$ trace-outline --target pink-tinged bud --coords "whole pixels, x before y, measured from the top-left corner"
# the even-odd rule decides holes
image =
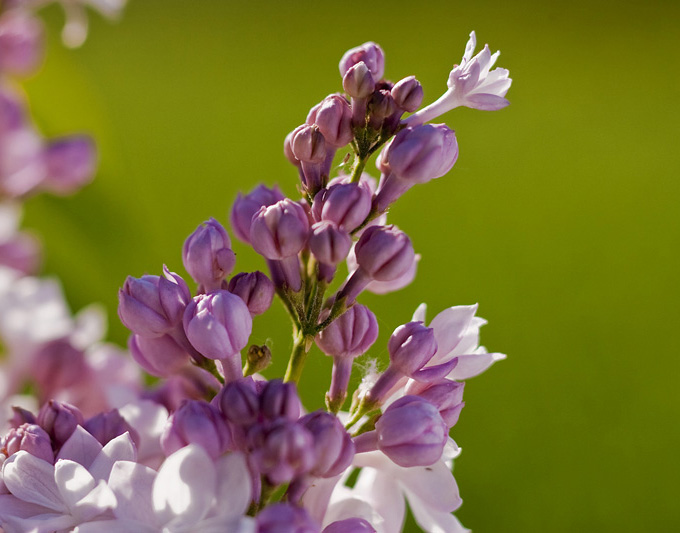
[[[337,183],[321,191],[315,196],[312,208],[313,217],[318,221],[327,220],[343,227],[346,231],[351,232],[362,224],[370,212],[371,208],[372,193],[366,184],[352,183]]]
[[[187,285],[179,275],[170,272],[164,266],[164,277],[145,275],[140,278],[127,277],[123,287],[119,292],[119,301],[118,314],[124,325],[133,332],[146,337],[158,337],[172,331],[181,323],[184,311],[191,298],[190,292]]]
[[[71,194],[91,182],[95,174],[97,163],[97,157],[95,145],[91,138],[86,136],[70,136],[51,141],[46,148],[44,155],[47,167],[47,176],[42,185],[45,189],[58,194]]]
[[[449,428],[453,427],[457,422],[461,411],[465,404],[463,401],[463,394],[465,383],[446,379],[430,384],[425,384],[414,381],[409,382],[405,391],[407,395],[416,395],[432,403],[437,409]]]
[[[339,67],[341,76],[345,76],[346,72],[352,67],[358,63],[363,61],[376,80],[380,80],[384,74],[385,63],[383,51],[379,45],[373,42],[367,42],[359,46],[351,49],[345,53],[340,61]]]
[[[184,328],[188,339],[192,346],[201,354],[211,359],[219,359],[222,363],[227,380],[232,380],[242,375],[240,351],[247,345],[252,329],[252,319],[248,308],[241,298],[225,290],[219,290],[209,294],[196,296],[187,307],[184,317]]]
[[[212,459],[216,459],[225,453],[230,447],[232,442],[231,433],[225,419],[215,406],[203,401],[189,400],[182,405],[168,420],[160,440],[163,451],[167,456],[190,444],[200,445]]]
[[[36,416],[31,412],[27,410],[17,406],[12,406],[12,416],[9,421],[9,425],[13,428],[17,428],[23,424],[37,424]]]
[[[312,519],[304,508],[286,503],[277,503],[266,507],[256,516],[257,526],[257,533],[318,533],[321,527]]]
[[[324,136],[317,126],[306,124],[294,129],[291,145],[295,158],[302,162],[315,163],[319,163],[323,162],[326,156],[326,142]]]
[[[368,104],[369,116],[369,124],[372,128],[377,130],[381,128],[384,120],[396,112],[397,107],[389,90],[382,89],[374,92],[371,97]]]
[[[402,467],[427,466],[434,464],[441,458],[448,436],[448,428],[435,406],[421,398],[413,396],[404,396],[390,405],[376,423],[377,447],[395,463]]]
[[[374,92],[376,86],[374,77],[365,63],[360,62],[348,69],[343,78],[343,88],[348,95],[354,99],[364,100]]]
[[[252,451],[251,455],[254,465],[261,474],[266,476],[270,484],[277,485],[289,482],[298,477],[308,473],[314,466],[317,460],[313,435],[300,424],[280,418],[266,426],[254,426],[249,433],[249,444]]]
[[[391,91],[392,96],[397,107],[404,111],[411,113],[417,110],[422,103],[424,94],[422,86],[413,75],[401,80],[395,84]]]
[[[26,105],[23,98],[15,92],[15,88],[9,86],[5,84],[0,84],[0,135],[19,129],[25,124],[25,109]]]
[[[355,248],[356,259],[359,267],[369,274],[372,279],[380,281],[391,281],[397,279],[406,273],[413,263],[415,254],[409,237],[394,226],[374,226],[367,229],[362,235]]]
[[[263,207],[253,216],[250,233],[250,240],[254,249],[268,259],[280,260],[297,255],[304,247],[307,241],[309,230],[309,221],[304,209],[297,203],[287,198],[267,207]]]
[[[11,429],[3,440],[0,452],[9,457],[11,455],[20,451],[24,451],[38,458],[50,463],[54,463],[54,454],[49,435],[40,426],[33,424],[22,424],[20,427]]]
[[[158,337],[145,337],[138,335],[133,335],[129,338],[128,346],[133,359],[148,373],[158,377],[168,377],[177,373],[189,363],[190,356],[171,336],[165,335]]]
[[[293,152],[292,145],[292,141],[294,134],[299,130],[297,128],[291,132],[285,137],[284,142],[284,155],[288,160],[292,164],[297,167],[300,167],[300,162],[295,156]]]
[[[271,421],[282,418],[292,421],[297,420],[300,416],[302,408],[294,382],[284,383],[279,379],[268,381],[260,393],[260,411],[263,417]]]
[[[349,234],[344,228],[339,228],[333,221],[322,221],[316,223],[312,226],[309,238],[309,247],[312,253],[320,263],[324,265],[335,266],[346,259],[352,245],[352,240]]]
[[[259,271],[248,273],[239,273],[231,279],[228,286],[228,290],[232,293],[240,297],[246,304],[252,316],[260,315],[267,311],[271,305],[274,296],[275,288],[271,280],[263,273]]]
[[[41,397],[51,398],[59,391],[87,381],[90,371],[83,352],[75,347],[66,339],[58,339],[43,345],[36,354],[32,365],[31,374],[39,388]]]
[[[454,131],[444,124],[426,124],[401,130],[382,152],[379,163],[379,167],[382,172],[392,174],[402,179],[418,183],[423,183],[441,177],[451,170],[458,156],[458,147]]]
[[[252,191],[246,195],[239,194],[232,208],[230,216],[230,222],[237,238],[245,243],[250,243],[250,235],[251,221],[254,215],[264,206],[269,206],[285,198],[277,186],[270,189],[264,185],[259,185]]]
[[[4,13],[0,19],[0,72],[23,76],[33,73],[38,67],[42,59],[44,46],[43,39],[43,27],[38,19],[19,10],[15,10]]]
[[[354,443],[338,418],[330,413],[322,411],[316,411],[301,418],[300,423],[313,435],[316,452],[317,460],[310,472],[313,476],[324,477],[333,477],[345,471],[352,461],[355,451]]]
[[[366,520],[359,518],[350,518],[345,520],[335,521],[323,529],[322,533],[376,533],[376,531]]]
[[[54,400],[51,400],[43,405],[38,413],[37,424],[45,430],[50,437],[55,448],[59,448],[68,440],[75,430],[78,425],[84,425],[84,419],[80,410],[76,407],[72,405]]]
[[[129,433],[131,439],[138,447],[140,440],[139,435],[135,429],[122,417],[116,408],[108,412],[98,414],[85,421],[84,429],[93,436],[104,446],[109,442],[117,437],[126,433]]]
[[[354,136],[351,123],[352,119],[352,111],[346,99],[340,95],[335,94],[329,96],[321,103],[316,111],[313,123],[316,124],[328,145],[334,148],[339,148],[348,144],[353,140]]]
[[[425,327],[422,322],[409,322],[409,323],[399,326],[393,333],[388,342],[388,348],[390,356],[391,365],[397,368],[401,373],[410,377],[424,367],[432,358],[437,350],[437,342],[436,342],[433,329]]]
[[[187,238],[183,246],[182,257],[184,266],[196,283],[202,285],[205,291],[209,292],[219,288],[223,279],[231,273],[236,262],[236,258],[231,246],[230,238],[222,225],[212,217],[211,219],[199,225],[197,229]]]
[[[327,355],[351,359],[364,354],[376,341],[379,330],[376,317],[367,306],[356,304],[327,326],[316,338],[317,346]]]
[[[24,274],[29,275],[35,275],[39,269],[41,258],[41,246],[37,239],[31,235],[25,232],[18,232],[8,240],[0,244],[0,264],[7,266]]]
[[[256,423],[260,414],[259,408],[260,402],[253,379],[249,377],[236,380],[224,386],[215,398],[213,402],[221,411],[225,416],[229,422],[236,426],[246,428]]]
[[[330,387],[326,397],[328,407],[333,412],[337,412],[345,401],[354,358],[367,352],[377,339],[378,335],[378,325],[375,315],[365,306],[356,304],[331,323],[316,338],[317,346],[327,355],[333,356],[333,367]]]
[[[0,148],[0,194],[12,198],[24,196],[30,193],[40,186],[47,176],[47,170],[44,155],[44,145],[42,137],[29,126],[23,123],[19,128],[8,132],[4,132]]]

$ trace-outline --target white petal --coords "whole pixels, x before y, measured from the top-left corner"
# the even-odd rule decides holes
[[[67,531],[77,524],[77,520],[73,517],[69,515],[57,514],[45,514],[38,517],[25,519],[15,518],[10,516],[5,519],[3,526],[5,533],[49,533]]]
[[[62,499],[54,477],[54,466],[47,462],[21,450],[8,458],[3,464],[3,481],[12,494],[24,501],[37,504],[59,512],[66,512],[67,508]]]
[[[132,520],[122,520],[103,520],[90,522],[80,525],[74,529],[73,533],[154,533],[158,533],[158,528],[153,528]]]
[[[153,469],[133,462],[125,461],[118,461],[113,467],[109,481],[109,486],[116,496],[117,504],[114,514],[119,518],[132,520],[158,528],[158,521],[153,508],[152,497],[153,484],[157,474]]]
[[[218,483],[216,497],[218,503],[218,512],[220,516],[231,517],[237,517],[245,514],[251,502],[252,495],[251,478],[246,462],[245,458],[242,453],[235,452],[220,458],[217,463],[217,477]]]
[[[475,376],[481,373],[491,366],[495,362],[506,358],[506,354],[494,353],[485,353],[481,354],[477,354],[463,355],[458,357],[458,363],[452,372],[447,376],[449,379],[461,381]]]
[[[453,514],[437,511],[433,511],[420,506],[411,504],[411,509],[416,521],[421,528],[429,533],[468,533],[471,531],[463,527],[463,526]]]
[[[426,315],[427,307],[426,303],[421,303],[415,311],[412,317],[412,321],[417,322],[421,322],[425,323],[426,319]]]
[[[36,515],[48,513],[50,510],[41,505],[26,502],[11,494],[2,494],[0,497],[0,520],[7,516],[14,516],[20,518],[28,518]]]
[[[94,519],[110,509],[114,509],[116,505],[116,498],[112,490],[108,487],[104,481],[100,481],[98,485],[93,490],[77,503],[76,508],[73,514],[81,523]]]
[[[152,499],[155,510],[163,523],[177,528],[192,525],[200,521],[205,515],[211,506],[215,497],[216,477],[215,466],[205,451],[200,446],[189,445],[169,456],[160,468],[153,487]]]
[[[102,449],[102,445],[89,433],[85,429],[79,425],[71,436],[62,447],[56,459],[66,459],[74,461],[82,465],[88,470]]]
[[[333,491],[343,475],[339,475],[331,478],[315,478],[313,483],[305,492],[303,496],[303,505],[309,514],[311,518],[320,523],[323,521],[329,507],[329,502],[331,498],[338,491]]]
[[[476,35],[473,30],[470,34],[469,39],[466,45],[465,50],[463,57],[463,61],[470,61],[476,47]]]
[[[83,498],[93,490],[96,484],[94,479],[88,471],[81,465],[74,461],[62,459],[56,462],[54,469],[54,477],[62,499],[71,511],[76,507],[77,502]]]
[[[384,518],[384,533],[398,533],[402,531],[405,515],[405,500],[397,480],[386,472],[379,471],[371,468],[364,468],[360,474],[354,489],[359,496],[369,502],[378,514]]]
[[[78,312],[75,318],[75,327],[71,337],[71,341],[76,347],[84,350],[94,343],[99,341],[105,336],[107,323],[105,310],[100,304],[92,304]]]
[[[156,403],[148,400],[143,400],[123,406],[119,410],[121,415],[138,433],[140,437],[140,445],[138,451],[138,460],[143,461],[161,454],[160,437],[163,431],[169,415],[166,408]]]
[[[434,317],[428,326],[434,330],[434,334],[437,345],[437,352],[434,358],[430,362],[430,366],[436,364],[449,360],[448,356],[455,348],[460,341],[473,318],[477,310],[478,304],[464,306],[455,306],[444,310]]]
[[[399,479],[407,495],[410,505],[414,507],[414,500],[420,500],[427,509],[449,513],[458,508],[462,502],[459,495],[459,491],[452,472],[442,460],[428,467],[420,467],[402,468],[399,473]]]
[[[116,461],[130,461],[135,462],[137,458],[136,450],[128,432],[109,441],[98,455],[89,470],[95,480],[108,480],[112,467]]]

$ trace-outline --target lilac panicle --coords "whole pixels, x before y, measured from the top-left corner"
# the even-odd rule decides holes
[[[263,273],[259,271],[248,273],[240,273],[233,277],[229,280],[228,290],[232,293],[240,297],[246,304],[252,316],[260,315],[267,311],[271,305],[274,296],[275,288],[271,280]]]
[[[0,452],[9,457],[11,455],[20,451],[25,451],[38,458],[50,463],[54,463],[54,453],[52,447],[50,438],[46,431],[36,424],[23,424],[16,428],[12,428],[7,435],[3,438]]]
[[[400,131],[385,148],[378,159],[377,164],[384,176],[374,201],[374,208],[379,212],[383,212],[391,204],[415,184],[424,183],[442,176],[449,172],[457,160],[458,154],[458,147],[454,131],[443,124],[427,124],[411,128],[406,128]]]
[[[164,277],[145,275],[140,278],[128,277],[119,293],[119,300],[118,313],[123,324],[135,333],[147,337],[157,337],[171,332],[181,324],[183,313],[191,298],[190,292],[187,285],[179,275],[169,272],[164,266]]]
[[[37,424],[45,430],[51,438],[54,448],[59,448],[66,442],[73,433],[78,425],[84,426],[84,419],[80,410],[76,407],[67,403],[51,400],[41,407],[37,417]]]
[[[213,218],[199,225],[197,229],[187,238],[183,246],[182,255],[183,263],[186,269],[197,284],[201,285],[207,293],[220,288],[223,279],[230,274],[234,267],[236,259],[231,246],[231,241],[224,227],[216,219]]]
[[[363,62],[376,80],[381,80],[384,74],[385,65],[384,52],[378,44],[369,41],[357,47],[351,49],[346,52],[341,59],[339,64],[340,74],[344,77],[347,71],[359,62]]]
[[[223,363],[226,378],[233,379],[241,374],[241,362],[240,351],[246,346],[252,330],[252,319],[248,308],[241,298],[225,290],[219,290],[211,293],[195,297],[186,309],[183,320],[185,332],[190,343],[199,353],[211,359],[219,359]]]
[[[330,221],[350,232],[354,230],[362,224],[370,212],[372,193],[364,183],[335,183],[315,196],[312,207],[312,213],[316,221]]]
[[[58,194],[71,194],[93,180],[97,164],[97,156],[95,144],[89,136],[80,135],[64,137],[50,142],[45,149],[45,157],[47,168],[47,176],[42,185],[45,189]]]
[[[161,437],[161,445],[166,456],[170,455],[176,451],[190,444],[200,445],[212,459],[217,459],[230,448],[232,439],[228,425],[217,408],[203,401],[189,400],[182,405],[169,419]]]
[[[231,211],[230,220],[233,230],[237,238],[245,243],[250,244],[250,233],[251,221],[254,215],[264,206],[269,206],[285,198],[276,185],[271,189],[262,184],[246,195],[238,194]]]
[[[140,335],[134,334],[129,337],[128,347],[133,358],[146,372],[155,376],[162,377],[168,377],[177,373],[189,363],[190,356],[170,335],[165,335],[158,337],[144,337]]]
[[[127,432],[134,443],[139,446],[140,440],[138,432],[122,417],[116,408],[110,411],[98,414],[85,421],[84,428],[104,446],[109,442],[119,436]]]

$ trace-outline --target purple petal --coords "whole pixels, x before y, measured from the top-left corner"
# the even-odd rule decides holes
[[[79,425],[71,436],[62,447],[55,460],[66,459],[74,461],[82,465],[88,470],[102,449],[102,445],[89,433],[81,426]]]

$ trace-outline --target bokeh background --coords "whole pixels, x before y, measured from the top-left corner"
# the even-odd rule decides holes
[[[46,249],[45,273],[59,274],[74,310],[95,301],[104,303],[111,317],[110,338],[123,345],[127,334],[116,318],[116,291],[128,274],[159,273],[163,263],[181,273],[181,243],[199,222],[212,216],[224,223],[237,192],[277,181],[288,194],[295,193],[296,173],[282,156],[284,135],[303,121],[310,106],[341,87],[336,64],[345,49],[373,39],[387,51],[387,76],[394,80],[414,73],[423,84],[428,102],[442,94],[451,65],[460,60],[470,30],[476,30],[480,43],[502,51],[498,64],[509,69],[515,82],[508,95],[513,105],[496,113],[457,109],[443,118],[457,132],[461,158],[448,176],[412,190],[392,209],[391,220],[409,233],[422,258],[418,279],[407,289],[382,297],[361,297],[380,318],[381,338],[371,354],[385,359],[387,336],[424,301],[433,315],[449,305],[480,303],[479,314],[490,321],[481,333],[484,345],[509,357],[466,385],[466,406],[453,434],[463,451],[454,468],[465,503],[456,515],[476,532],[679,531],[680,417],[678,382],[680,199],[678,68],[680,4],[672,1],[502,2],[279,2],[132,0],[121,22],[112,26],[93,15],[90,38],[80,50],[65,50],[57,40],[63,17],[57,8],[45,9],[50,47],[42,72],[26,83],[35,117],[46,134],[90,131],[100,144],[101,168],[95,183],[68,199],[40,196],[28,202],[24,225],[43,235]],[[256,321],[253,341],[270,342],[278,362],[271,375],[281,372],[290,346],[290,328],[279,305]],[[309,408],[319,407],[329,379],[329,360],[315,351],[302,379],[303,395]],[[240,270],[264,269],[260,257],[237,243]]]

